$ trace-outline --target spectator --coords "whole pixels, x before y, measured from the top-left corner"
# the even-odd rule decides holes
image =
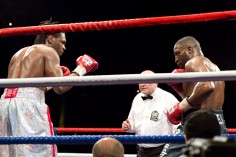
[[[97,141],[94,145],[92,149],[92,151],[93,157],[124,157],[124,148],[121,142],[116,139],[107,137],[108,138],[103,138]]]
[[[186,142],[191,139],[194,138],[204,138],[211,139],[215,136],[217,136],[221,135],[221,129],[218,121],[216,116],[212,113],[206,110],[198,110],[189,114],[186,118],[184,125],[184,134],[185,140]],[[168,153],[166,157],[179,157],[184,154],[180,151],[187,146],[185,145],[187,144],[181,144],[177,145],[174,145],[176,146],[170,148]]]

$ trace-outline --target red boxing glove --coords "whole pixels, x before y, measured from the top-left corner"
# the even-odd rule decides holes
[[[182,115],[188,110],[193,107],[192,106],[188,101],[186,97],[185,99],[184,99],[179,103],[176,104],[169,109],[168,108],[167,115],[168,119],[172,124],[176,125],[180,123],[181,121],[181,115]]]
[[[63,66],[61,66],[62,72],[63,72],[63,76],[67,76],[70,75],[70,71],[67,67]]]
[[[88,55],[86,54],[84,54],[84,55],[77,58],[76,63],[77,67],[75,68],[73,72],[80,76],[82,76],[88,73],[89,72],[95,72],[93,71],[97,70],[98,66],[98,62],[94,59]]]
[[[183,92],[183,90],[182,83],[169,83],[168,85],[172,87],[177,93],[179,93]],[[174,73],[182,73],[186,71],[183,69],[175,69],[171,72]]]
[[[167,116],[169,121],[173,124],[176,125],[180,123],[181,121],[181,116],[184,112],[179,108],[180,103],[178,103],[176,104],[170,108],[167,112]]]

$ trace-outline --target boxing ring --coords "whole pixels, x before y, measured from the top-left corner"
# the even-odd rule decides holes
[[[67,77],[35,78],[9,79],[0,79],[0,88],[13,87],[35,87],[46,86],[50,87],[57,86],[88,86],[121,85],[144,83],[150,83],[155,82],[159,83],[184,82],[211,81],[236,81],[236,70],[229,70],[227,71],[216,72],[180,73],[158,73],[147,75],[134,74],[112,75],[87,76],[79,77]],[[94,22],[76,23],[51,25],[26,27],[6,28],[0,29],[0,37],[20,35],[32,35],[44,33],[65,32],[88,31],[110,30],[115,29],[123,29],[133,27],[140,27],[156,25],[171,24],[206,21],[217,20],[227,20],[236,18],[236,10],[231,11],[217,12],[208,13],[175,16],[157,17],[134,19],[117,20]],[[119,140],[124,144],[149,143],[183,143],[184,139],[183,136],[146,136],[124,135],[67,135],[65,136],[57,135],[53,137],[0,137],[0,144],[79,144],[93,144],[98,140],[104,137],[113,137]],[[55,128],[55,132],[71,133],[72,132],[86,132],[109,133],[125,133],[121,128]],[[91,154],[65,153],[59,153],[58,157],[71,157],[75,156],[88,157],[92,156]],[[231,138],[236,138],[235,134],[236,129],[232,128],[228,128],[229,134],[221,135]],[[126,154],[125,157],[134,157],[136,154]]]

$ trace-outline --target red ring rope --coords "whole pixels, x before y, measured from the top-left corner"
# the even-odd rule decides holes
[[[118,132],[123,133],[121,132],[126,132],[121,128],[56,128],[56,131],[59,132],[68,132],[66,133],[71,132],[116,132],[116,133]],[[231,133],[236,133],[236,128],[228,128],[228,132]]]
[[[228,128],[228,132],[231,133],[236,133],[236,128]]]
[[[56,131],[59,132],[123,132],[125,131],[121,128],[56,128]]]
[[[131,19],[117,20],[104,21],[94,22],[75,23],[67,24],[63,24],[38,26],[24,27],[6,28],[0,29],[0,37],[10,36],[17,35],[28,35],[59,32],[71,32],[82,31],[103,30],[107,30],[123,28],[135,27],[148,26],[154,25],[169,24],[195,22],[225,19],[232,19],[236,18],[236,11],[234,10],[232,11],[213,12],[209,13],[194,14],[175,16],[156,17]]]

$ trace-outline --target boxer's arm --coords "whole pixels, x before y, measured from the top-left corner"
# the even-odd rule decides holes
[[[215,86],[214,82],[213,81],[210,81],[206,82],[198,82],[194,87],[191,94],[188,96],[188,100],[193,106],[196,105],[200,104],[205,100],[214,92]],[[208,68],[204,63],[204,62],[201,58],[197,58],[197,59],[192,60],[188,62],[185,67],[186,72],[209,72]]]
[[[69,76],[71,74],[69,68],[68,68],[65,66],[60,66],[63,73],[63,76]],[[46,87],[45,93],[46,92],[52,89],[52,87]]]
[[[63,73],[60,64],[60,59],[57,53],[54,49],[50,48],[48,48],[47,51],[44,56],[44,65],[45,65],[44,69],[45,77],[63,77]],[[57,94],[62,94],[66,92],[72,88],[72,86],[54,86],[53,89]],[[68,76],[78,76],[75,74],[71,74]]]
[[[176,104],[168,110],[167,115],[168,118],[170,122],[174,124],[178,124],[181,120],[181,115],[183,114],[191,108],[196,106],[195,105],[203,104],[201,103],[208,98],[214,90],[215,86],[213,81],[208,81],[210,82],[198,82],[194,87],[191,94],[187,93],[188,94],[181,102]],[[190,60],[185,66],[185,71],[188,72],[209,72],[208,68],[202,59],[203,58],[198,58],[196,59]],[[191,87],[192,86],[188,87],[188,84],[186,84],[186,90],[188,90],[188,88],[193,88]]]

